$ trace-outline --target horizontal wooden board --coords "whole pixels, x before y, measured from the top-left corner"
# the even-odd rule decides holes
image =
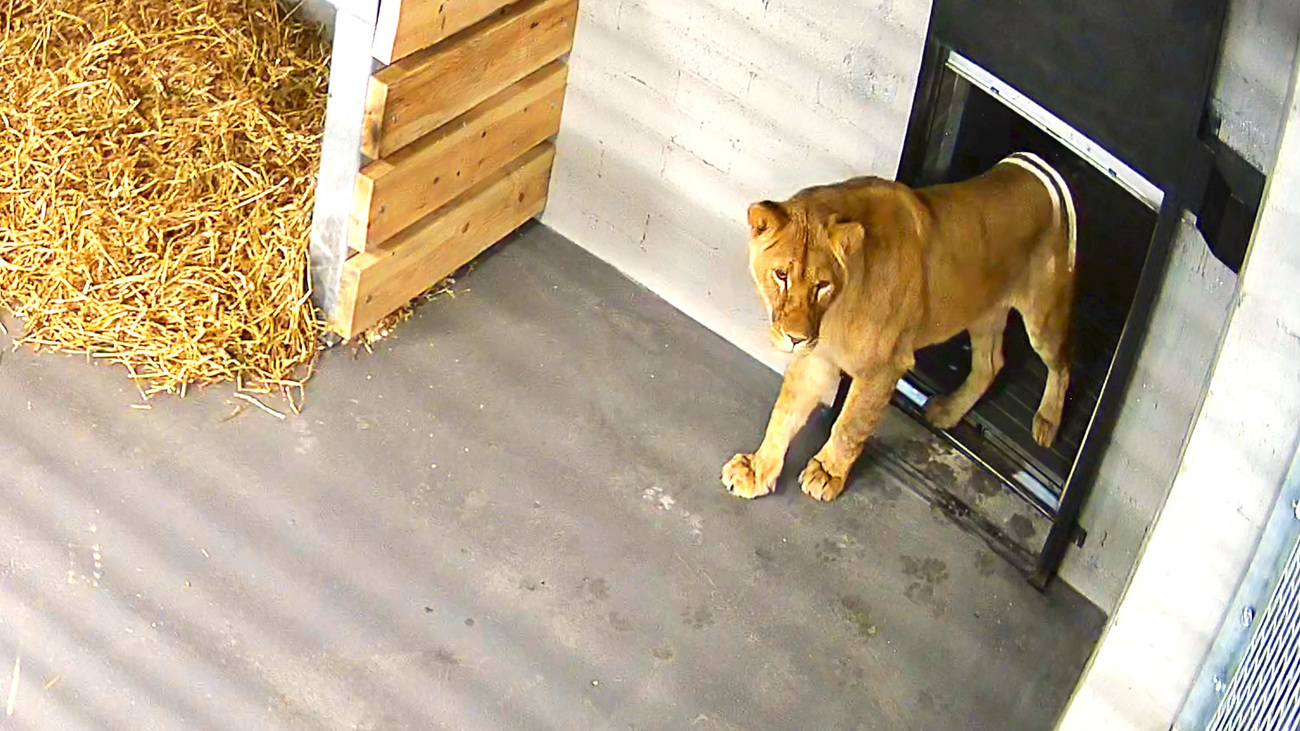
[[[501,10],[516,0],[384,0],[380,6],[373,47],[373,56],[386,65],[431,46]]]
[[[578,5],[577,0],[528,0],[506,8],[501,14],[441,44],[408,57],[373,74],[368,94],[363,137],[363,153],[373,159],[386,157],[412,143],[524,77],[567,53],[572,45]]]
[[[349,236],[349,246],[359,251],[372,250],[493,173],[529,149],[558,132],[568,69],[563,63],[556,62],[512,86],[418,142],[389,157],[368,164],[358,173]]]
[[[345,262],[342,278],[340,315],[333,324],[333,329],[345,338],[355,337],[472,259],[484,250],[542,211],[545,205],[555,147],[549,142],[543,142],[453,201],[402,232],[383,251],[360,253]]]

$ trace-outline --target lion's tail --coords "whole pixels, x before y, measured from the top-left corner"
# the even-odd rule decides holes
[[[1054,215],[1064,215],[1070,266],[1073,270],[1076,259],[1077,235],[1077,213],[1070,189],[1062,175],[1035,153],[1023,152],[1015,152],[1001,161],[1016,165],[1034,174],[1046,187],[1052,200]]]

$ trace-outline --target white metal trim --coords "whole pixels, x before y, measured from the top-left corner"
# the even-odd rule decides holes
[[[1154,210],[1159,210],[1163,202],[1164,194],[1162,190],[1120,159],[1028,97],[955,51],[950,51],[945,65],[973,85],[989,94],[1053,137]]]
[[[1029,472],[1025,470],[1020,470],[1013,474],[1012,478],[1044,504],[1054,511],[1058,511],[1060,507],[1060,498],[1047,488],[1042,482]]]
[[[902,395],[918,407],[924,407],[928,400],[927,396],[919,390],[914,387],[905,379],[900,379],[896,385],[896,390]]]
[[[347,233],[353,206],[355,179],[362,163],[361,145],[365,100],[373,64],[372,49],[378,0],[331,0],[336,9],[326,113],[310,241],[310,266],[313,297],[327,320],[332,320],[337,312],[342,266],[348,255]]]

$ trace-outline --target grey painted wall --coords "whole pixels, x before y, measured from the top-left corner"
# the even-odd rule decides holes
[[[762,312],[745,270],[743,216],[749,200],[786,195],[804,186],[864,173],[892,175],[897,167],[929,12],[929,0],[585,0],[571,62],[571,77],[546,223],[635,278],[698,320],[775,368],[784,363],[766,344]],[[1209,255],[1190,222],[1184,222],[1155,313],[1151,331],[1100,478],[1082,520],[1091,537],[1083,549],[1069,554],[1061,576],[1106,610],[1116,607],[1155,515],[1166,496],[1220,339],[1236,278]],[[1223,136],[1255,162],[1272,162],[1299,22],[1292,2],[1233,0],[1222,73],[1216,82],[1216,106],[1224,117]]]

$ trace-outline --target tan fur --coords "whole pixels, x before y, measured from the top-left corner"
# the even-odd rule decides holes
[[[1049,379],[1032,427],[1037,443],[1048,446],[1056,436],[1069,377],[1068,335],[1074,280],[1072,229],[1063,211],[1038,176],[1016,165],[999,164],[983,175],[961,183],[918,189],[872,177],[807,189],[782,203],[759,202],[749,206],[751,274],[769,312],[773,344],[794,354],[761,445],[754,454],[738,454],[723,467],[722,480],[732,493],[750,499],[772,491],[791,440],[843,372],[853,378],[847,398],[829,439],[800,475],[802,490],[818,500],[833,500],[843,489],[846,476],[883,415],[898,380],[914,365],[914,351],[969,330],[972,343],[972,372],[956,392],[930,400],[926,416],[941,429],[955,425],[984,393],[1003,364],[1002,337],[1010,307],[1022,313],[1033,347],[1049,368]]]

